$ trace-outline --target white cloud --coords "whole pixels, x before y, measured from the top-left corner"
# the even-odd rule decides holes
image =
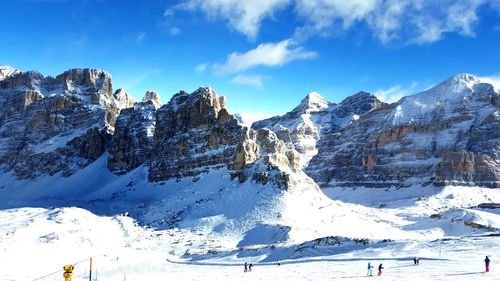
[[[400,85],[396,85],[392,86],[387,89],[379,89],[373,93],[375,96],[382,101],[388,103],[392,103],[400,100],[402,97],[414,94],[417,90],[418,82],[412,82],[408,87],[404,87]]]
[[[374,11],[380,1],[376,0],[352,0],[348,1],[342,0],[297,0],[295,10],[298,15],[303,17],[308,21],[314,25],[315,29],[319,30],[330,27],[335,24],[336,21],[341,20],[342,28],[347,29],[357,20],[365,18],[370,12]]]
[[[237,114],[239,114],[244,124],[249,127],[255,122],[258,121],[272,117],[276,115],[275,113],[263,112],[241,112]]]
[[[191,11],[200,11],[205,14],[208,19],[215,20],[221,19],[228,22],[231,27],[251,38],[255,38],[259,31],[262,21],[267,18],[272,18],[276,11],[288,6],[292,6],[296,17],[301,19],[297,21],[286,19],[288,23],[303,22],[305,24],[295,26],[294,40],[298,42],[306,40],[312,36],[321,35],[341,34],[356,28],[358,23],[364,24],[373,31],[373,36],[385,44],[396,41],[405,44],[427,44],[440,40],[445,33],[458,33],[464,36],[475,37],[474,26],[479,20],[477,12],[479,8],[486,5],[493,10],[500,10],[499,0],[350,0],[257,0],[251,1],[229,0],[185,0],[166,10],[165,16],[173,16],[178,10]]]
[[[488,83],[494,86],[495,90],[500,93],[500,74],[496,74],[494,75],[478,77],[482,82]]]
[[[215,72],[221,74],[225,74],[241,72],[259,66],[268,66],[266,67],[281,66],[296,60],[312,59],[316,57],[317,53],[305,50],[301,47],[294,46],[291,40],[284,40],[277,43],[264,43],[259,45],[255,48],[244,53],[240,53],[234,52],[228,55],[226,62],[223,65],[217,64],[213,66]]]
[[[180,34],[181,30],[177,27],[173,26],[175,27],[170,27],[168,30],[169,35],[171,36],[175,36],[179,34]]]
[[[261,75],[253,75],[241,74],[236,75],[231,81],[232,83],[237,84],[244,85],[248,85],[256,87],[262,87],[263,85],[263,80],[267,77],[265,77]]]
[[[478,19],[476,11],[480,6],[495,0],[437,0],[433,1],[413,0],[402,1],[398,0],[355,0],[351,1],[333,0],[297,0],[296,13],[306,19],[310,27],[308,36],[312,36],[316,32],[324,32],[336,29],[348,30],[358,21],[366,23],[373,31],[375,36],[384,44],[396,40],[412,44],[423,44],[430,43],[440,40],[445,32],[455,32],[465,36],[475,36],[473,28]],[[300,34],[304,38],[304,28],[299,28]]]
[[[290,0],[255,0],[251,1],[231,0],[187,0],[169,8],[165,11],[164,15],[168,17],[175,15],[176,12],[180,10],[191,11],[200,10],[206,15],[209,20],[224,19],[233,28],[251,38],[255,38],[260,28],[261,21],[265,18],[273,16],[274,12],[284,7],[292,1]]]
[[[203,63],[198,65],[194,68],[195,72],[202,73],[206,71],[209,65],[208,63]]]

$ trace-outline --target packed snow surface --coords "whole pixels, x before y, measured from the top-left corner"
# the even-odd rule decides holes
[[[2,267],[1,280],[31,280],[48,275],[40,280],[62,280],[62,265],[76,262],[73,280],[88,280],[88,258],[93,257],[93,277],[103,280],[232,280],[308,280],[365,279],[367,261],[376,266],[383,262],[384,269],[383,280],[499,280],[500,274],[495,261],[500,258],[500,209],[479,208],[479,204],[500,202],[499,190],[475,187],[416,187],[401,189],[327,189],[323,191],[305,186],[288,191],[247,181],[243,184],[231,179],[225,169],[215,170],[197,177],[152,184],[147,182],[147,168],[141,167],[123,176],[117,176],[106,171],[106,155],[69,178],[58,175],[42,178],[35,182],[15,180],[10,173],[0,175],[0,235],[0,263]],[[483,261],[486,254],[493,261],[491,273],[483,273]],[[243,262],[254,263],[253,272],[243,273]],[[421,257],[421,264],[414,267],[412,259],[415,255]]]

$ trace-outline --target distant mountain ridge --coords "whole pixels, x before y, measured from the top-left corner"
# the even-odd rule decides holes
[[[394,104],[385,104],[369,93],[360,92],[337,104],[330,103],[316,93],[308,94],[298,106],[287,114],[255,122],[250,129],[242,125],[238,118],[228,113],[225,98],[220,96],[210,87],[202,87],[190,94],[182,91],[174,95],[168,103],[161,105],[157,94],[149,90],[141,102],[137,102],[121,88],[113,92],[111,77],[106,71],[91,69],[71,69],[56,77],[46,77],[37,72],[23,72],[4,66],[0,70],[0,167],[20,179],[35,180],[42,175],[53,175],[59,173],[68,176],[105,156],[108,169],[119,176],[144,165],[148,167],[148,179],[153,182],[197,176],[212,170],[227,169],[230,176],[242,182],[249,180],[264,184],[271,183],[290,189],[304,184],[312,186],[333,187],[359,186],[376,187],[423,185],[476,185],[500,188],[500,102],[499,89],[469,74],[459,74],[424,92],[404,98]]]

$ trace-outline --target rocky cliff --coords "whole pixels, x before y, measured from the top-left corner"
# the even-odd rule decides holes
[[[20,179],[35,179],[41,176],[59,173],[66,177],[102,157],[107,157],[107,168],[115,174],[122,175],[142,166],[147,168],[149,181],[156,182],[187,177],[197,180],[200,174],[217,169],[226,169],[228,175],[241,181],[251,180],[263,184],[269,183],[288,189],[307,186],[316,188],[316,183],[323,187],[356,186],[379,187],[421,185],[476,185],[500,187],[500,100],[499,89],[473,76],[465,74],[455,76],[427,91],[404,98],[395,104],[385,104],[369,93],[360,92],[336,104],[330,103],[316,93],[311,93],[290,113],[254,123],[252,128],[245,127],[226,109],[226,100],[209,87],[202,87],[190,94],[182,91],[174,95],[168,103],[161,106],[159,95],[152,91],[147,91],[141,102],[136,102],[122,89],[113,92],[111,76],[102,70],[84,69],[73,69],[55,77],[46,77],[37,72],[21,72],[15,69],[2,67],[0,73],[0,164],[3,170]]]
[[[56,77],[46,77],[37,72],[26,72],[12,71],[0,80],[0,155],[0,162],[3,170],[12,171],[18,178],[34,178],[46,174],[51,175],[61,172],[65,175],[69,175],[97,159],[105,152],[107,140],[113,132],[115,122],[120,110],[124,105],[117,100],[113,94],[110,75],[104,71],[88,69],[72,69],[61,74]]]
[[[156,181],[197,175],[212,169],[217,169],[230,166],[233,160],[236,147],[243,140],[245,127],[240,126],[235,118],[227,112],[225,97],[219,97],[214,90],[208,87],[203,87],[190,94],[182,91],[174,95],[171,100],[157,111],[157,123],[153,142],[155,158],[151,159],[149,170],[149,180]]]
[[[364,114],[341,130],[325,134],[319,144],[318,152],[305,170],[317,183],[324,187],[349,186],[360,186],[377,187],[421,185],[479,185],[500,188],[500,126],[499,117],[500,107],[498,103],[499,90],[471,75],[463,74],[453,77],[433,88],[418,94],[406,97],[394,104],[381,106]]]
[[[311,93],[304,98],[298,106],[291,111],[282,116],[278,116],[256,122],[251,127],[257,130],[263,128],[268,128],[275,132],[278,137],[289,146],[297,150],[300,156],[300,163],[302,167],[307,166],[309,162],[318,152],[318,142],[325,136],[333,134],[337,132],[352,122],[357,120],[359,116],[374,109],[386,106],[374,96],[364,92],[360,92],[347,98],[338,104],[331,103],[327,101],[317,93]]]

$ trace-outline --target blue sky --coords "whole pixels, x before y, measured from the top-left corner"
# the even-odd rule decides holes
[[[79,67],[103,68],[113,75],[114,89],[122,87],[139,100],[148,88],[157,91],[166,103],[174,93],[182,89],[190,92],[203,85],[211,85],[219,94],[227,96],[230,110],[255,117],[283,113],[296,106],[306,94],[314,90],[330,101],[337,102],[361,90],[372,92],[389,101],[394,101],[400,96],[417,92],[437,83],[456,73],[467,72],[482,76],[500,77],[500,0],[437,0],[433,1],[413,0],[266,0],[241,1],[235,0],[126,1],[116,0],[1,0],[0,19],[0,65],[8,65],[24,70],[37,70],[47,75],[56,75],[70,68]]]

